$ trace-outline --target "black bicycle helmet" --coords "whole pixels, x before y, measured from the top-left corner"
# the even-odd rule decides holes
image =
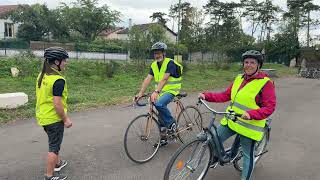
[[[260,64],[260,68],[262,67],[263,63],[263,58],[262,54],[258,51],[254,50],[250,50],[246,51],[246,52],[242,54],[242,58],[243,62],[246,58],[252,58],[256,59],[259,64]]]
[[[161,42],[156,42],[156,43],[152,45],[151,50],[152,51],[160,50],[161,51],[165,51],[167,49],[167,45],[165,43]]]
[[[69,56],[67,52],[67,51],[60,47],[50,47],[46,49],[45,48],[44,57],[45,59],[49,61],[53,61],[57,60],[59,61],[69,58]]]
[[[45,60],[50,64],[55,64],[55,59],[56,60],[60,61],[59,62],[59,64],[56,64],[58,67],[58,71],[61,71],[60,65],[61,65],[62,60],[69,58],[69,56],[67,52],[67,51],[60,47],[51,47],[46,49],[45,48],[44,56]]]

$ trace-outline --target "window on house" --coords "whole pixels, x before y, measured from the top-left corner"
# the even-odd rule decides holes
[[[13,37],[14,33],[14,24],[12,23],[4,23],[5,30],[4,35],[6,37]]]

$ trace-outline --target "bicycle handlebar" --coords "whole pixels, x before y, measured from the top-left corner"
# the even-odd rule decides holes
[[[198,103],[201,103],[202,104],[209,110],[213,113],[219,115],[223,115],[229,117],[227,118],[233,120],[231,121],[236,121],[238,117],[241,117],[242,115],[243,114],[236,113],[231,109],[230,108],[229,112],[220,112],[213,109],[209,107],[209,105],[202,99],[200,97]]]
[[[139,97],[135,96],[133,101],[134,105],[141,106],[145,106],[149,103],[150,99],[151,93],[146,93],[148,94],[145,94],[138,99],[138,98]]]

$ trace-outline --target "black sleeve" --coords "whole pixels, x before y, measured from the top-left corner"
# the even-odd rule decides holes
[[[169,62],[167,66],[166,73],[170,73],[170,76],[177,78],[179,78],[181,75],[180,71],[179,73],[180,69],[181,68],[177,68],[179,67],[173,62],[173,60]]]
[[[154,74],[152,68],[150,68],[149,73],[150,75],[154,76]]]
[[[57,79],[59,80],[56,80],[53,86],[53,96],[58,96],[62,97],[63,92],[64,90],[65,80],[61,79]]]

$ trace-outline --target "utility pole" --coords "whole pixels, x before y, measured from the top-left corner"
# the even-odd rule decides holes
[[[177,33],[176,42],[178,44],[180,40],[180,36],[179,38],[180,34],[180,26],[181,12],[181,0],[179,0],[178,7],[179,7],[178,20],[178,29]]]
[[[308,10],[308,14],[307,29],[307,47],[310,47],[310,10]]]

